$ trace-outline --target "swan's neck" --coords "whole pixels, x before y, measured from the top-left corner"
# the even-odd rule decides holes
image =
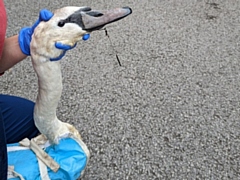
[[[38,94],[36,102],[36,104],[41,111],[42,115],[47,115],[49,119],[51,116],[51,119],[56,116],[56,110],[61,96],[62,90],[62,80],[60,63],[58,62],[53,62],[47,61],[49,62],[45,62],[39,66],[35,67],[34,67],[38,77],[38,86],[39,84],[38,90]]]
[[[58,120],[56,114],[56,110],[61,96],[62,90],[62,82],[61,67],[59,62],[57,61],[52,62],[39,55],[32,55],[32,61],[34,69],[37,74],[38,78],[38,93],[34,110],[34,120],[36,125],[41,133],[44,134],[49,137],[53,137],[55,132],[58,128],[61,128],[61,121]]]

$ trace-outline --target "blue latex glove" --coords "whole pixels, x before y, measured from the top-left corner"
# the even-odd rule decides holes
[[[86,41],[87,40],[90,38],[90,34],[85,34],[84,36],[83,34],[82,40]]]
[[[61,59],[65,54],[67,50],[74,49],[72,48],[76,47],[76,44],[73,46],[68,45],[60,43],[61,42],[56,42],[55,45],[56,48],[64,50],[63,51],[63,52],[60,56],[55,58],[51,58],[50,61],[57,61]],[[90,38],[90,34],[85,34],[84,36],[83,34],[82,40],[86,41],[87,40]]]
[[[41,21],[46,21],[50,20],[53,15],[54,14],[50,11],[46,9],[42,9],[39,14],[39,18],[34,24],[32,27],[26,27],[20,30],[18,39],[20,47],[20,48],[25,55],[30,55],[30,43],[32,38],[31,38],[35,28],[36,28]]]

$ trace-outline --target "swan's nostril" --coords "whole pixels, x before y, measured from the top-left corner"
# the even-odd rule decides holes
[[[89,11],[91,12],[87,12],[86,14],[94,17],[98,17],[103,16],[103,14],[99,12],[95,11]]]

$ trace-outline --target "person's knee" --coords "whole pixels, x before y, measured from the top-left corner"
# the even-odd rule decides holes
[[[17,142],[21,140],[26,137],[31,138],[37,135],[38,134],[38,130],[35,126],[33,118],[34,104],[32,101],[20,97],[5,95],[0,95],[0,106],[2,110],[3,121],[4,121],[6,135],[7,143]]]

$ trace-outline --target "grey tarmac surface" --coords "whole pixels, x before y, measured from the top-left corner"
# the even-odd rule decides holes
[[[123,67],[118,66],[116,55],[103,31],[93,32],[88,42],[79,42],[76,48],[67,54],[65,58],[61,60],[64,86],[62,97],[58,109],[58,118],[71,123],[78,128],[91,153],[90,161],[83,180],[104,180],[127,179],[131,180],[162,179],[240,179],[240,48],[240,1],[234,0],[133,0],[109,0],[55,1],[5,0],[8,16],[8,25],[7,36],[17,34],[21,27],[32,25],[36,19],[40,9],[45,8],[52,10],[68,5],[89,6],[95,9],[108,9],[116,7],[130,6],[133,10],[133,15],[106,27]],[[37,93],[37,80],[29,58],[7,71],[0,81],[1,93],[5,93],[20,96],[34,101]]]

